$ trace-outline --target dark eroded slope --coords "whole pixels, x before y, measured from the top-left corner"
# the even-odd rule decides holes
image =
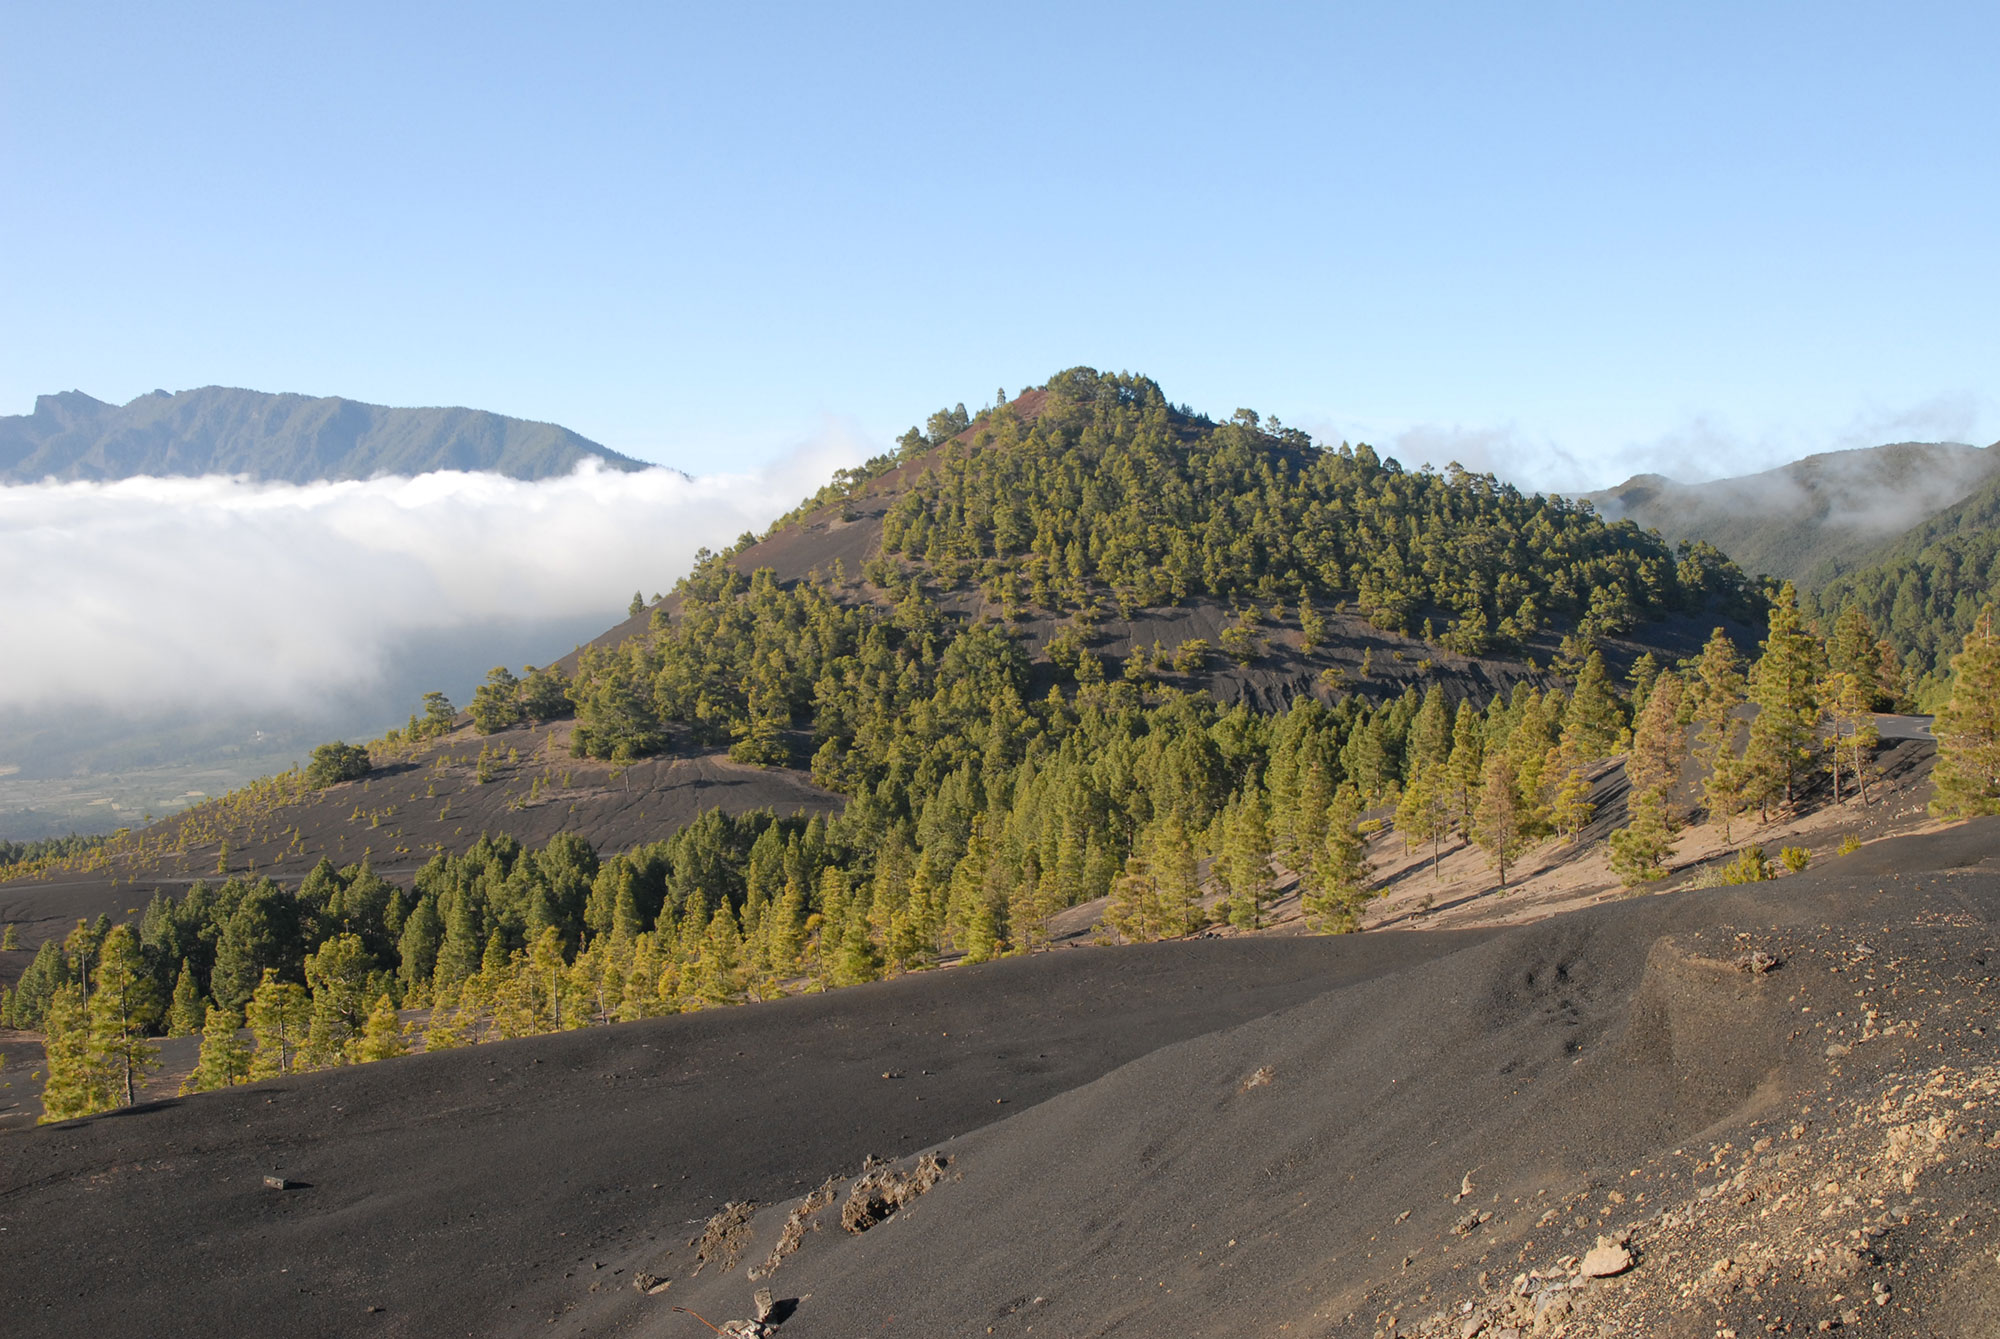
[[[596,1302],[623,1328],[640,1297],[628,1287],[635,1269],[653,1269],[727,1199],[786,1197],[871,1155],[911,1153],[1078,1086],[1156,1048],[1298,1003],[1330,988],[1450,951],[1466,938],[1408,935],[1326,940],[1195,942],[1134,949],[1057,952],[811,997],[423,1056],[229,1091],[0,1138],[0,1307],[12,1335],[68,1335],[122,1328],[154,1336],[212,1335],[220,1315],[231,1333],[435,1335],[551,1332],[548,1322]],[[262,1187],[268,1173],[310,1184],[282,1194]]]
[[[2000,853],[2000,822],[1894,845],[1896,872],[1873,865],[1750,887],[1624,902],[1540,924],[1150,1055],[1092,1084],[947,1146],[949,1179],[900,1217],[857,1238],[830,1224],[775,1276],[780,1296],[804,1298],[786,1339],[855,1334],[1377,1335],[1400,1313],[1406,1334],[1497,1334],[1506,1328],[1509,1278],[1538,1264],[1562,1281],[1561,1303],[1653,1322],[1613,1333],[1661,1333],[1683,1311],[1707,1337],[1784,1297],[1791,1315],[1837,1318],[1833,1287],[1790,1286],[1814,1266],[1805,1257],[1865,1218],[1908,1232],[1914,1180],[1868,1199],[1824,1193],[1818,1178],[1864,1177],[1880,1159],[1827,1153],[1772,1251],[1770,1273],[1700,1309],[1678,1303],[1677,1287],[1734,1246],[1745,1260],[1777,1238],[1787,1202],[1738,1180],[1725,1201],[1694,1193],[1719,1140],[1762,1154],[1788,1137],[1807,1161],[1853,1109],[1946,1061],[1963,1072],[1992,1061],[1989,955],[2000,909],[2000,867],[1917,875]],[[1902,1327],[1966,1303],[1947,1275],[1982,1258],[1991,1274],[1991,1221],[1931,1241],[1876,1239],[1876,1275],[1909,1309],[1871,1308],[1864,1333],[1961,1333]],[[1627,1229],[1651,1272],[1603,1289],[1570,1291],[1576,1257],[1602,1232]],[[741,1276],[701,1280],[688,1303],[710,1314],[744,1315],[753,1285]],[[1988,1098],[1967,1122],[1964,1148],[1995,1133],[2000,1107]],[[1737,967],[1754,948],[1781,964],[1766,974]],[[746,1257],[764,1256],[774,1211]],[[2000,1300],[2000,1280],[1981,1275],[1987,1303]]]

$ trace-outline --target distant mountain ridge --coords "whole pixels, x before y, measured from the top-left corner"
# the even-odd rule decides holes
[[[302,483],[424,473],[444,469],[493,472],[528,481],[566,474],[587,458],[619,470],[648,469],[646,463],[621,455],[564,427],[465,408],[392,408],[339,398],[270,393],[214,386],[171,394],[157,390],[117,407],[78,391],[38,397],[33,414],[0,417],[0,482],[29,483],[46,479],[107,481],[139,476],[246,475],[258,481]]]
[[[1800,581],[1823,580],[1836,568],[1850,566],[1905,532],[1968,497],[2000,473],[2000,450],[1952,443],[1897,443],[1872,448],[1817,454],[1762,473],[1688,485],[1654,474],[1638,475],[1613,488],[1583,495],[1610,519],[1630,519],[1643,528],[1658,530],[1667,541],[1706,540],[1730,555],[1746,571]]]

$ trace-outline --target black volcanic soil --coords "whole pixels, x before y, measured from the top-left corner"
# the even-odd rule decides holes
[[[1200,941],[1146,948],[1057,952],[820,996],[380,1063],[0,1137],[0,1307],[12,1333],[567,1334],[702,1335],[676,1303],[720,1321],[748,1315],[755,1286],[794,1302],[779,1335],[1344,1335],[1848,1333],[1987,1335],[2000,1298],[1994,1194],[2000,1179],[2000,1092],[1991,968],[2000,904],[2000,819],[1878,843],[1845,862],[1771,884],[1625,900],[1501,933]],[[948,1159],[943,1182],[860,1236],[838,1226],[848,1186],[777,1273],[753,1282],[793,1198],[873,1154],[907,1159],[929,1145]],[[715,1261],[696,1278],[690,1242],[726,1200],[758,1202],[739,1263]],[[1586,1278],[1577,1261],[1603,1238],[1632,1256],[1616,1278]],[[631,1286],[639,1271],[673,1282],[657,1296]],[[267,1173],[306,1185],[265,1190]]]
[[[69,1335],[120,1327],[155,1336],[231,1333],[443,1335],[537,1333],[586,1302],[623,1301],[635,1270],[658,1267],[724,1200],[784,1198],[870,1155],[903,1154],[968,1132],[1091,1080],[1153,1049],[1299,1003],[1332,988],[1442,954],[1478,938],[1415,934],[1361,939],[1181,943],[1134,950],[1074,950],[902,978],[878,986],[390,1061],[151,1105],[67,1125],[0,1135],[0,1310],[11,1334]],[[280,1194],[261,1185],[271,1173],[310,1185]]]

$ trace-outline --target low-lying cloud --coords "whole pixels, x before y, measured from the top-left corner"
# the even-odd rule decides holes
[[[1807,456],[1903,442],[1987,443],[1999,406],[1980,394],[1944,394],[1906,406],[1872,406],[1821,424],[1748,429],[1713,414],[1697,414],[1652,437],[1582,446],[1518,424],[1472,424],[1424,421],[1366,423],[1307,418],[1304,425],[1321,441],[1367,441],[1413,469],[1428,463],[1441,469],[1454,460],[1473,471],[1491,473],[1526,490],[1576,495],[1616,485],[1637,474],[1656,473],[1685,485],[1755,474]]]
[[[668,591],[700,547],[721,548],[747,529],[759,531],[867,450],[847,433],[830,433],[755,473],[691,478],[665,468],[625,474],[586,466],[571,476],[535,482],[459,472],[298,486],[213,477],[0,487],[0,620],[9,649],[0,673],[0,712],[97,706],[121,711],[294,709],[326,694],[352,694],[381,684],[400,646],[451,629],[549,623],[598,613],[601,628],[622,617],[633,590]],[[570,649],[549,646],[545,660]]]

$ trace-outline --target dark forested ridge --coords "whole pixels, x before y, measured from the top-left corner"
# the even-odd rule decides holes
[[[1585,495],[1606,515],[1630,520],[1673,541],[1703,540],[1728,553],[1746,572],[1817,585],[1833,566],[1851,566],[1875,549],[1970,495],[2000,472],[2000,451],[1947,443],[1902,443],[1864,449],[1818,454],[1757,474],[1687,485],[1655,474],[1639,475],[1616,487]]]
[[[1962,500],[1842,570],[1827,571],[1810,596],[1811,607],[1826,620],[1853,603],[1890,639],[1914,673],[1941,676],[1986,603],[2000,603],[2000,477],[1996,477]]]
[[[138,476],[246,475],[257,480],[299,483],[421,473],[441,469],[494,472],[525,480],[566,474],[587,458],[626,471],[646,466],[558,426],[462,408],[391,408],[342,399],[208,387],[174,394],[155,391],[117,407],[76,391],[38,397],[33,414],[0,417],[0,482],[107,480]]]

